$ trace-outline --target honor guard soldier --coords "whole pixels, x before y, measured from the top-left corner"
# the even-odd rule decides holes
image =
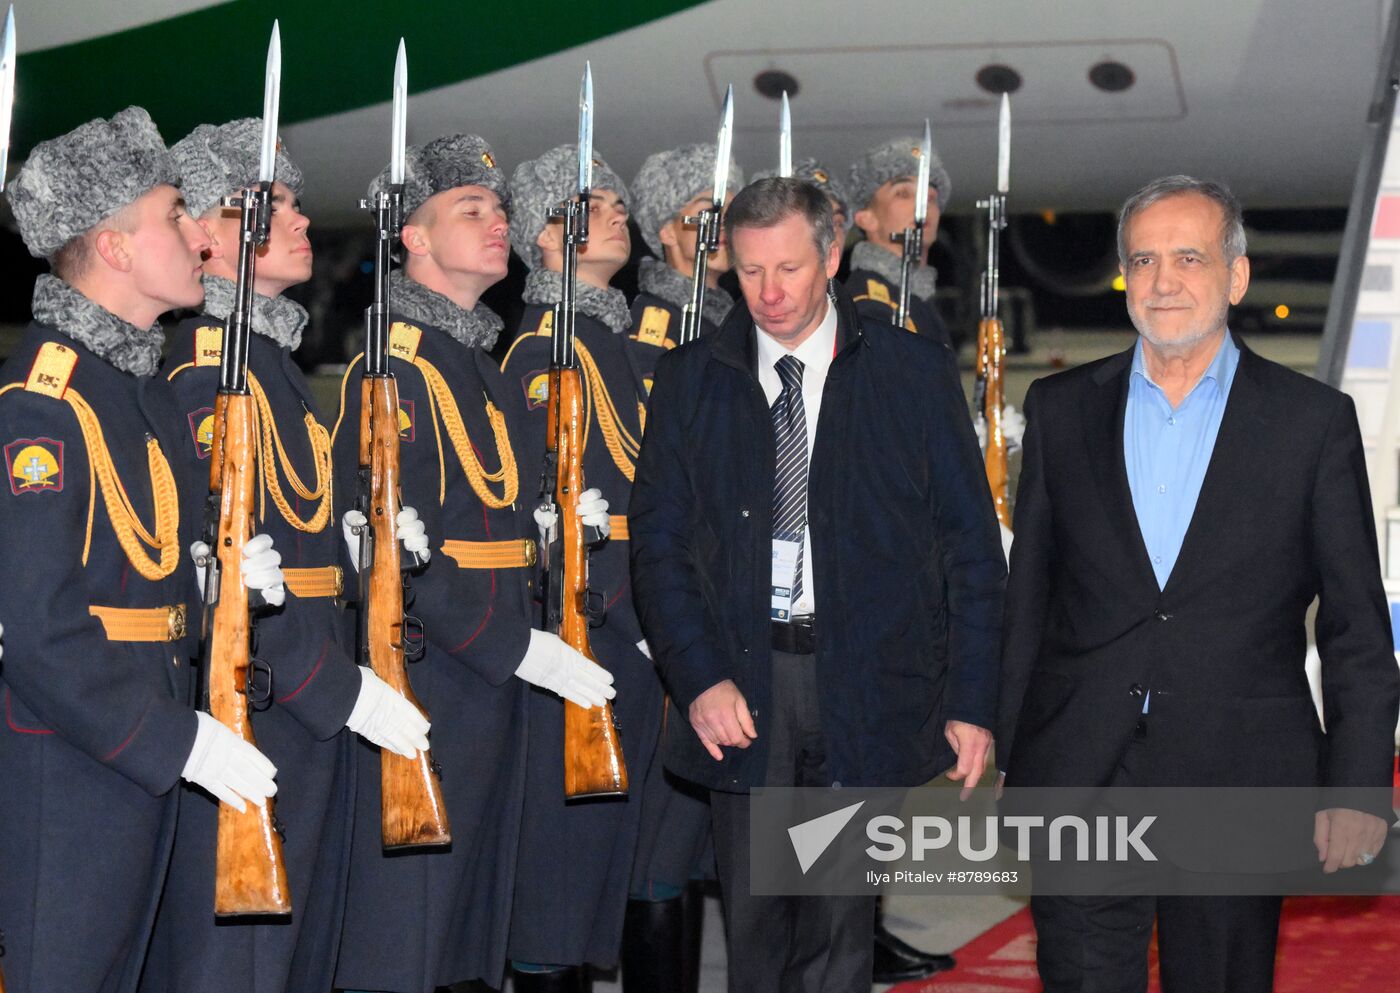
[[[711,205],[715,170],[715,145],[711,143],[691,145],[653,154],[645,160],[632,185],[635,219],[654,257],[643,257],[638,266],[639,291],[631,307],[632,330],[629,337],[648,392],[655,363],[664,351],[676,346],[683,309],[692,296],[692,276],[696,253],[697,225],[685,221]],[[710,333],[721,324],[734,300],[718,286],[719,278],[729,270],[728,249],[722,239],[719,248],[709,256],[700,334]],[[729,201],[742,182],[742,173],[731,160]]]
[[[303,173],[278,145],[270,233],[256,260],[248,378],[258,413],[257,526],[285,552],[284,573],[290,595],[281,611],[258,618],[257,653],[272,666],[266,705],[251,715],[257,744],[277,766],[283,787],[277,809],[293,909],[290,922],[217,923],[210,912],[218,806],[202,793],[183,790],[176,847],[142,988],[145,993],[226,987],[249,991],[328,989],[332,983],[348,869],[350,816],[354,784],[347,722],[377,744],[411,755],[427,745],[425,720],[368,668],[356,669],[343,643],[337,599],[344,585],[339,560],[340,530],[333,521],[330,439],[303,374],[292,359],[307,320],[306,310],[281,294],[312,276],[312,253],[307,218],[299,210]],[[235,305],[240,223],[239,209],[221,202],[257,184],[262,121],[245,118],[219,127],[203,124],[170,149],[183,178],[185,204],[211,238],[204,269],[204,312],[179,324],[164,372],[180,406],[181,454],[199,477],[207,480],[225,325]]]
[[[844,245],[852,223],[849,202],[844,186],[832,172],[814,158],[809,157],[793,164],[792,178],[804,180],[818,188],[829,200],[833,208],[834,234],[837,242]],[[776,172],[770,170],[757,173],[752,177],[751,182],[776,176]]]
[[[916,191],[920,142],[915,136],[891,140],[863,153],[850,168],[848,188],[854,209],[853,222],[865,237],[854,245],[850,255],[850,274],[845,284],[863,315],[894,324],[899,298],[902,247],[892,237],[913,226],[916,196],[928,196],[928,209],[923,235],[923,246],[930,246],[936,237],[941,212],[951,199],[951,181],[935,151],[929,164],[929,190]],[[951,341],[933,303],[937,272],[922,259],[910,273],[910,303],[906,326],[911,331],[933,335],[951,347]]]
[[[534,438],[526,429],[522,403],[488,355],[503,325],[499,317],[477,300],[507,272],[509,188],[488,144],[478,136],[456,133],[406,150],[400,254],[404,267],[390,276],[390,362],[398,386],[402,499],[418,507],[434,543],[426,569],[411,574],[411,610],[423,623],[426,655],[410,669],[413,691],[434,721],[432,748],[454,840],[451,847],[386,854],[382,851],[379,756],[361,747],[352,866],[337,988],[430,993],[439,986],[471,980],[502,984],[524,790],[528,719],[527,682],[591,707],[613,694],[609,674],[553,636],[532,629],[535,479],[524,474],[524,451]],[[360,354],[347,369],[334,445],[342,498],[351,497],[361,414]],[[372,199],[390,183],[388,169],[370,185]],[[606,521],[606,507],[594,508],[590,524]]]
[[[0,372],[0,422],[7,483],[0,491],[0,534],[8,548],[25,554],[22,578],[0,585],[0,611],[8,641],[0,689],[6,724],[0,728],[0,928],[5,932],[5,975],[12,991],[131,991],[136,987],[175,834],[177,785],[182,777],[237,807],[264,803],[276,790],[274,764],[226,726],[190,706],[190,664],[199,603],[193,568],[182,549],[198,535],[207,485],[179,455],[183,417],[157,368],[165,337],[156,319],[167,311],[201,304],[201,256],[209,239],[185,210],[176,167],[147,111],[133,107],[37,145],[7,192],[25,246],[53,270],[35,281],[32,322]],[[273,602],[283,592],[276,552],[264,542],[241,564],[244,583]]]
[[[589,634],[597,658],[617,679],[615,704],[624,757],[632,783],[644,782],[659,731],[664,696],[654,668],[640,646],[643,640],[631,599],[625,512],[643,425],[645,386],[626,338],[630,316],[624,295],[608,283],[630,257],[625,185],[598,155],[594,157],[588,240],[578,253],[575,344],[585,386],[587,431],[583,441],[583,485],[600,489],[614,514],[608,539],[588,554],[588,585],[603,616]],[[642,805],[638,797],[565,804],[562,705],[555,697],[532,693],[529,776],[510,947],[517,991],[582,989],[584,963],[607,967],[616,964]],[[532,467],[524,478],[539,480],[545,449],[553,307],[561,298],[564,249],[563,223],[546,215],[575,191],[577,147],[567,144],[518,166],[512,178],[511,243],[528,267],[522,324],[501,368],[524,402],[532,424],[521,463]]]

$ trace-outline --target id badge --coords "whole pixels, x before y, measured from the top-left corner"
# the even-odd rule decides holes
[[[770,615],[772,620],[787,623],[791,621],[793,600],[793,587],[802,546],[800,540],[789,540],[774,538],[772,542],[772,556],[771,585],[772,595]]]

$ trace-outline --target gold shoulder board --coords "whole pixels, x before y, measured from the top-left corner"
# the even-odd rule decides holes
[[[40,393],[56,398],[63,398],[79,356],[74,350],[56,342],[46,342],[40,348],[25,384],[25,391]]]

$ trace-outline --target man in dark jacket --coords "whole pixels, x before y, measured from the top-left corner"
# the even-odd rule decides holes
[[[687,719],[695,733],[666,736],[667,768],[711,789],[717,854],[727,910],[731,990],[795,989],[786,963],[803,961],[824,979],[811,989],[851,991],[870,984],[874,898],[785,899],[749,895],[748,790],[755,786],[917,786],[955,765],[950,777],[975,785],[986,762],[995,710],[1004,559],[972,429],[963,409],[951,352],[934,341],[859,317],[848,295],[829,283],[839,263],[830,202],[803,180],[776,178],[753,184],[736,197],[725,220],[744,296],[718,333],[665,355],[658,369],[629,517],[636,596],[642,623],[672,695],[672,727]]]
[[[1130,315],[1142,338],[1131,350],[1034,383],[1026,399],[1029,428],[1017,497],[1004,651],[998,758],[1011,786],[1182,786],[1377,787],[1388,818],[1399,685],[1379,564],[1362,440],[1351,398],[1254,354],[1228,332],[1225,318],[1246,291],[1250,271],[1239,204],[1223,186],[1177,175],[1154,181],[1129,199],[1120,216],[1119,245]],[[1040,973],[1047,992],[1146,990],[1149,942],[1156,922],[1165,991],[1260,993],[1271,989],[1281,900],[1268,896],[1073,897],[1033,896]],[[1386,840],[1386,820],[1360,810],[1330,809],[1317,814],[1313,841],[1326,871],[1368,863]],[[1304,670],[1306,613],[1316,598],[1326,732],[1319,726]]]

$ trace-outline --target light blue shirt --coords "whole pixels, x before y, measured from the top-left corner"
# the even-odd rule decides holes
[[[1163,390],[1151,380],[1144,363],[1143,344],[1140,338],[1133,355],[1124,425],[1124,459],[1136,517],[1159,588],[1164,589],[1180,552],[1212,454],[1239,359],[1239,350],[1227,332],[1209,367],[1176,409],[1172,408]]]

